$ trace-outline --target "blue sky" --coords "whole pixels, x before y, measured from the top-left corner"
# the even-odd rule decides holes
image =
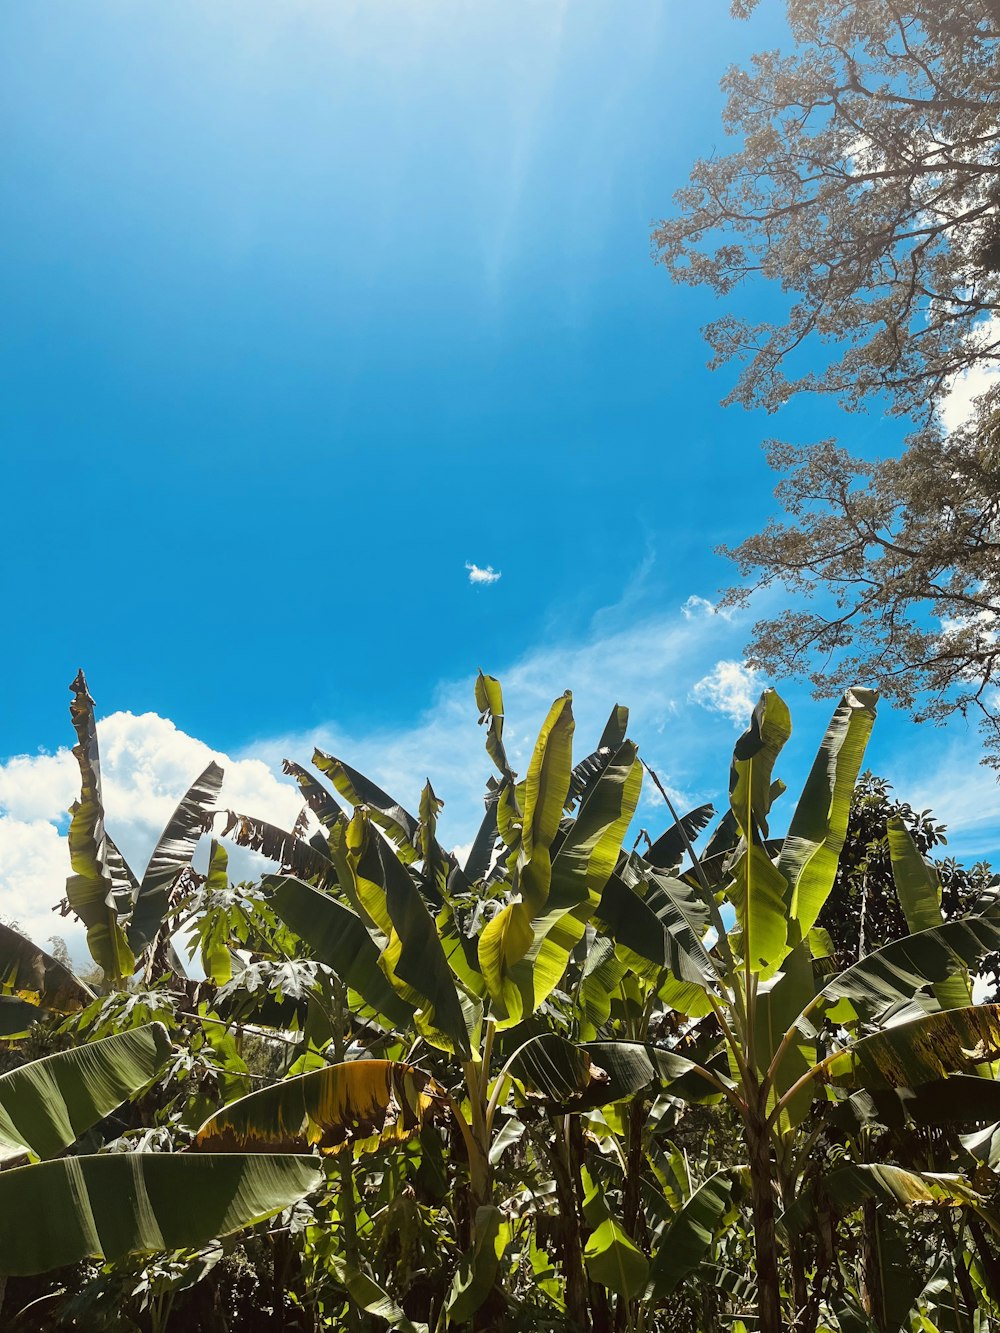
[[[636,705],[636,735],[681,797],[722,795],[744,680],[737,674],[748,623],[712,617],[704,608],[731,575],[713,549],[759,526],[770,511],[771,481],[758,445],[769,433],[803,441],[834,433],[859,450],[894,447],[900,430],[874,413],[842,419],[827,402],[797,402],[775,419],[717,406],[731,381],[708,372],[699,329],[718,309],[706,294],[673,287],[650,255],[650,232],[697,155],[723,148],[718,83],[726,65],[782,38],[768,14],[738,25],[720,0],[694,7],[671,0],[391,0],[177,0],[58,2],[0,11],[0,290],[4,291],[0,399],[6,498],[2,545],[8,626],[0,781],[0,847],[11,859],[0,912],[47,888],[66,785],[67,684],[82,663],[102,713],[118,716],[119,821],[134,826],[136,854],[200,744],[245,763],[324,740],[409,789],[430,771],[464,838],[480,783],[453,756],[480,753],[469,683],[478,665],[513,680],[527,737],[550,696],[575,687],[582,720],[597,729],[617,696]],[[910,797],[941,778],[933,803],[959,828],[967,854],[994,852],[993,785],[964,726],[924,735],[885,715],[871,759]],[[794,685],[785,690],[802,725],[789,757],[793,777],[815,747],[827,711]],[[744,309],[777,310],[773,292],[743,291]],[[470,584],[468,562],[501,571],[494,584]]]

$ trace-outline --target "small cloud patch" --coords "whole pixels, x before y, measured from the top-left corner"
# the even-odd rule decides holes
[[[721,713],[730,718],[736,726],[744,726],[754,706],[759,689],[757,673],[747,667],[743,663],[732,661],[718,661],[711,672],[696,683],[691,692],[691,699],[706,709]]]
[[[490,585],[496,583],[501,577],[501,572],[493,569],[492,565],[481,567],[472,562],[466,562],[465,567],[468,572],[469,582],[474,585]]]

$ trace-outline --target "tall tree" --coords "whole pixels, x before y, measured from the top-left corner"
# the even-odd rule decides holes
[[[678,212],[654,232],[659,257],[677,280],[711,287],[727,304],[738,284],[755,275],[774,280],[790,300],[777,322],[749,322],[729,308],[706,329],[716,366],[735,361],[741,370],[727,401],[775,410],[797,392],[832,394],[849,409],[862,408],[872,397],[916,426],[901,457],[862,462],[831,441],[800,449],[772,442],[769,461],[786,476],[777,489],[785,514],[729,552],[753,588],[777,582],[806,597],[804,606],[755,625],[750,660],[774,673],[808,674],[819,654],[828,690],[832,657],[843,680],[876,675],[886,693],[928,717],[975,709],[985,722],[995,760],[1000,756],[1000,726],[993,688],[1000,664],[995,623],[1000,604],[1000,389],[984,387],[966,424],[948,433],[940,411],[963,372],[989,372],[1000,364],[1000,5],[994,0],[787,0],[793,52],[766,51],[724,77],[726,130],[740,140],[737,151],[696,163],[689,185],[677,194]],[[746,18],[757,0],[734,0],[734,14]],[[731,603],[747,597],[745,588],[729,593]]]

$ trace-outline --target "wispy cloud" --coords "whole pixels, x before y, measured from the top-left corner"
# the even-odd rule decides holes
[[[551,638],[513,662],[483,662],[504,684],[507,752],[515,769],[525,772],[539,727],[554,697],[571,687],[576,724],[575,751],[581,756],[594,747],[613,704],[631,707],[630,733],[678,806],[724,800],[734,728],[744,726],[763,682],[738,659],[745,633],[741,612],[725,620],[702,598],[692,598],[671,612],[640,620],[631,608],[616,619],[608,607],[587,633],[575,638]],[[289,826],[302,806],[298,789],[281,776],[280,761],[285,756],[308,763],[314,744],[353,763],[412,810],[428,777],[445,803],[440,834],[448,846],[468,846],[483,815],[482,794],[492,769],[477,720],[471,672],[440,683],[424,711],[407,724],[347,729],[334,722],[306,731],[265,738],[238,754],[222,755],[157,714],[114,713],[98,722],[109,829],[133,865],[141,869],[178,798],[212,756],[227,770],[221,804]],[[16,756],[0,764],[0,914],[15,918],[40,944],[56,933],[65,935],[76,958],[83,958],[83,934],[49,910],[62,895],[69,866],[65,812],[77,791],[77,765],[67,748],[52,754]],[[927,805],[951,825],[955,853],[974,860],[1000,845],[1000,797],[994,776],[976,765],[980,754],[973,735],[907,730],[905,745],[893,739],[888,716],[878,726],[868,761],[894,783],[898,795],[918,808]],[[816,752],[831,705],[813,703],[800,694],[792,703],[797,730],[782,757],[781,774],[797,791]],[[645,785],[637,820],[655,835],[666,817],[652,784]],[[257,863],[236,852],[236,874],[248,874]]]
[[[470,584],[477,585],[490,585],[499,581],[502,576],[500,571],[495,571],[491,565],[481,567],[473,562],[466,562],[465,567],[467,571]]]
[[[738,661],[720,660],[711,671],[695,683],[691,691],[691,699],[705,708],[725,715],[737,726],[744,727],[760,692],[761,682],[757,673]]]

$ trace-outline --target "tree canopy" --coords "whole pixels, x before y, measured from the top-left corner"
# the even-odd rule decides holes
[[[959,375],[990,370],[1000,362],[1000,180],[999,6],[992,0],[873,0],[845,5],[826,0],[788,0],[788,18],[795,50],[758,53],[749,70],[731,69],[724,78],[726,130],[740,140],[736,152],[700,161],[676,199],[678,211],[654,231],[658,256],[678,281],[709,285],[728,307],[706,330],[716,366],[736,362],[740,374],[726,401],[776,410],[797,392],[827,393],[853,411],[873,402],[915,425],[902,456],[861,460],[832,441],[799,448],[772,442],[769,461],[785,475],[777,492],[785,514],[729,552],[753,588],[777,582],[806,596],[806,604],[755,625],[750,661],[778,674],[805,674],[822,657],[814,682],[875,677],[888,695],[937,719],[956,707],[981,713],[995,758],[1000,741],[995,701],[998,525],[997,388],[985,388],[965,423],[948,432],[940,412]],[[748,321],[731,308],[737,285],[754,276],[772,279],[789,298],[782,319]],[[734,13],[746,17],[756,0],[735,0]],[[730,592],[730,601],[746,600],[746,587]]]

